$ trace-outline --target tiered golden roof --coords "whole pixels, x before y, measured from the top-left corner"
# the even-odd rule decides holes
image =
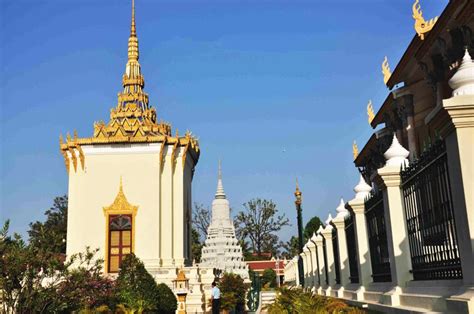
[[[132,0],[132,11],[130,35],[128,41],[128,57],[125,72],[122,78],[123,89],[118,95],[118,99],[117,106],[110,111],[110,119],[108,123],[101,121],[94,123],[94,133],[92,138],[77,138],[77,133],[72,140],[68,135],[65,143],[60,137],[60,147],[66,163],[67,169],[69,169],[67,156],[69,151],[74,164],[75,171],[77,166],[76,155],[71,150],[76,149],[80,150],[80,145],[117,143],[152,143],[156,142],[178,146],[186,146],[186,151],[189,147],[199,154],[199,147],[198,142],[189,131],[185,133],[185,137],[179,137],[177,130],[174,138],[171,133],[171,124],[164,122],[157,122],[157,116],[155,108],[149,106],[149,101],[148,94],[143,91],[145,85],[145,81],[141,71],[141,67],[139,63],[139,50],[135,19],[135,11],[134,0]],[[80,153],[81,159],[84,153]]]

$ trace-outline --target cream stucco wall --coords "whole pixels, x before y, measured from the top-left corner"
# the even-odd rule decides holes
[[[106,242],[106,219],[103,208],[112,204],[119,190],[120,178],[122,178],[124,193],[129,203],[138,207],[134,227],[134,252],[145,264],[147,268],[154,269],[162,265],[180,265],[190,262],[189,249],[188,223],[187,219],[191,217],[191,184],[194,161],[189,155],[182,163],[184,147],[165,146],[163,152],[164,156],[162,164],[163,169],[160,169],[160,159],[161,143],[140,144],[82,145],[85,158],[84,170],[78,160],[77,171],[70,161],[69,178],[69,197],[67,247],[67,255],[83,251],[86,246],[100,249],[99,256],[105,258]],[[78,157],[78,151],[74,150]]]

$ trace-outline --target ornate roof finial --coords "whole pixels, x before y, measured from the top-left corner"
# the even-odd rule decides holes
[[[429,32],[432,29],[438,18],[438,17],[433,18],[428,21],[424,21],[426,20],[423,18],[421,7],[419,4],[419,0],[415,0],[415,1],[412,7],[413,15],[412,15],[415,20],[414,28],[421,40],[425,40],[424,39],[425,34]]]
[[[295,204],[300,205],[301,205],[302,201],[302,193],[299,188],[298,180],[296,177],[296,189],[294,193],[295,197],[296,197]]]
[[[373,120],[375,116],[374,111],[372,104],[372,102],[370,99],[367,106],[367,109],[368,121],[370,125]]]
[[[356,160],[358,156],[359,153],[357,144],[355,140],[354,141],[352,147],[353,145],[353,156],[354,160]]]
[[[221,161],[219,158],[218,165],[218,179],[217,190],[215,196],[216,199],[226,199],[226,195],[224,191],[222,180],[222,174]]]
[[[134,0],[132,0],[132,10],[131,27],[131,32],[130,36],[132,36],[136,37],[136,32],[135,15],[135,7]]]
[[[391,73],[390,66],[389,68],[388,59],[386,55],[382,64],[382,70],[384,83],[387,84],[388,80],[390,79]]]

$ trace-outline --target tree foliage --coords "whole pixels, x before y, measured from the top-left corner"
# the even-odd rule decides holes
[[[278,215],[278,210],[275,203],[271,200],[253,199],[243,205],[245,210],[238,213],[234,220],[237,238],[244,240],[248,239],[251,245],[252,251],[259,255],[267,250],[273,251],[278,248],[278,237],[276,233],[281,230],[282,227],[289,225],[289,220],[284,215]]]
[[[192,239],[192,248],[191,246],[192,254],[193,258],[195,262],[199,263],[201,259],[201,254],[203,245],[204,244],[200,242],[200,239],[199,232],[193,227],[191,231],[192,231],[191,237]]]
[[[224,273],[224,274],[220,281],[221,299],[222,301],[221,308],[225,310],[230,310],[235,309],[237,313],[243,313],[244,307],[246,300],[246,292],[249,287],[239,275],[231,273]]]
[[[65,262],[61,254],[44,251],[31,244],[27,245],[17,233],[12,236],[8,234],[8,220],[1,231],[0,236],[0,286],[2,293],[2,311],[6,313],[47,313],[70,312],[96,308],[102,306],[112,306],[112,300],[113,282],[102,276],[101,269],[103,261],[94,257],[97,250],[88,249],[83,253],[73,255]]]
[[[149,311],[157,313],[174,313],[177,307],[177,301],[172,291],[165,285],[157,285],[153,277],[149,274],[140,260],[133,254],[133,253],[128,255],[122,262],[120,271],[116,283],[116,290],[117,302],[128,311],[133,313],[136,312],[140,313]]]
[[[306,223],[303,234],[305,242],[306,242],[312,237],[313,233],[316,233],[320,226],[324,225],[323,224],[318,216],[315,216],[312,218]]]
[[[192,224],[193,224],[193,228],[197,230],[200,237],[204,240],[206,239],[207,234],[207,230],[210,224],[211,220],[211,212],[208,207],[206,207],[202,204],[194,203],[193,219]]]
[[[281,242],[281,246],[283,250],[282,254],[285,258],[290,259],[299,254],[299,248],[298,237],[293,236],[286,242]],[[307,222],[303,231],[303,243],[306,243],[319,228],[323,224],[318,216],[315,216]]]
[[[52,207],[44,213],[47,218],[45,222],[36,221],[36,222],[30,224],[30,229],[28,232],[30,245],[40,251],[54,253],[66,253],[66,241],[67,219],[67,214],[68,198],[65,194],[64,196],[55,198]]]

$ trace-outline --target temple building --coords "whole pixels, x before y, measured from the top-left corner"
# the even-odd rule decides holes
[[[142,260],[146,268],[158,282],[163,282],[171,287],[180,269],[189,280],[186,308],[189,312],[204,312],[207,298],[205,294],[214,278],[212,270],[192,266],[191,245],[191,224],[192,210],[191,191],[193,175],[200,153],[198,141],[188,131],[181,137],[177,130],[173,136],[170,124],[158,120],[155,108],[149,105],[148,94],[144,92],[145,81],[139,62],[139,50],[135,19],[135,6],[132,0],[131,28],[128,43],[128,58],[122,80],[122,89],[118,95],[117,105],[110,110],[110,118],[107,123],[100,121],[95,123],[92,137],[79,138],[76,131],[72,137],[68,134],[65,140],[60,136],[60,148],[69,177],[69,192],[67,238],[67,255],[82,252],[88,247],[99,249],[98,257],[104,259],[104,273],[116,274],[124,257],[132,252]]]
[[[242,249],[236,238],[233,222],[230,216],[230,207],[223,186],[221,165],[219,161],[218,179],[217,190],[212,205],[212,218],[211,223],[208,229],[206,242],[202,250],[201,266],[211,267],[219,270],[223,272],[233,273],[239,275],[245,279],[249,280],[248,268],[243,258]]]

